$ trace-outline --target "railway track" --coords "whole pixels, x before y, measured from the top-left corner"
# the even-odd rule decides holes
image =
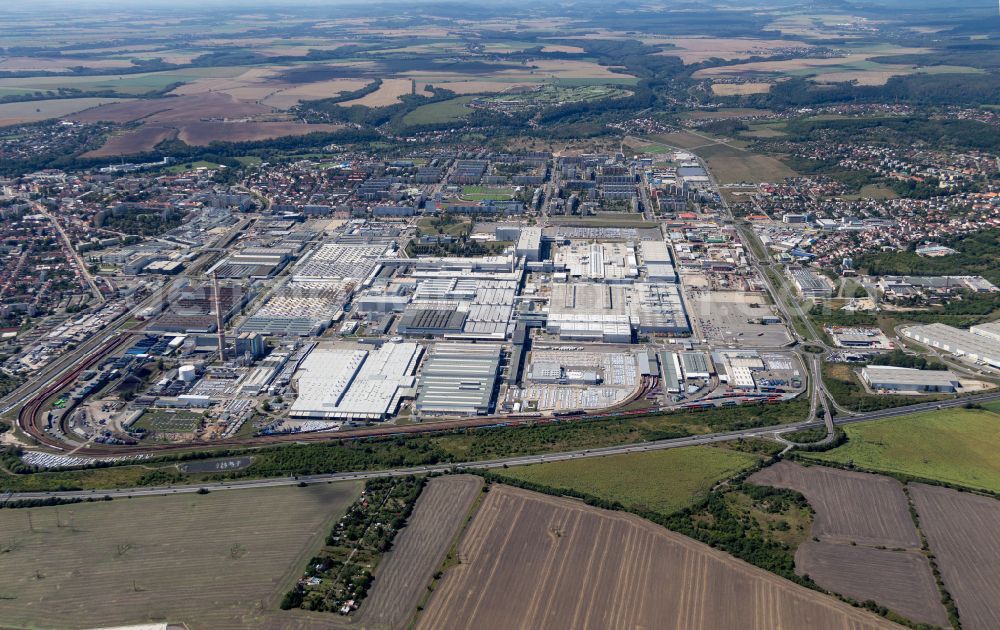
[[[351,440],[430,433],[442,433],[465,429],[576,421],[646,413],[662,409],[620,411],[621,408],[647,395],[655,385],[655,378],[643,377],[640,387],[617,407],[590,414],[528,414],[498,415],[401,426],[389,425],[329,432],[275,434],[255,437],[199,443],[160,444],[135,446],[90,444],[79,452],[81,456],[94,457],[160,454],[217,448],[237,448],[256,447],[287,443],[307,443],[338,440]],[[45,401],[72,382],[81,372],[120,346],[122,341],[113,345],[103,344],[87,362],[61,378],[29,401],[21,410],[17,421],[23,430],[45,446],[63,453],[67,451],[67,445],[48,435],[38,427],[38,415]]]
[[[86,359],[78,363],[75,367],[41,390],[20,408],[17,419],[19,428],[38,442],[47,447],[62,452],[66,451],[66,444],[48,435],[39,427],[38,416],[42,407],[47,400],[73,383],[80,374],[102,360],[130,340],[131,336],[127,334],[116,334],[91,352]]]

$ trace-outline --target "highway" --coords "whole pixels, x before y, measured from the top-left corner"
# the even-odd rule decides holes
[[[638,453],[718,443],[744,438],[775,438],[784,433],[821,426],[819,421],[804,421],[797,423],[739,431],[708,434],[656,441],[589,449],[459,463],[453,463],[376,471],[351,471],[307,476],[225,481],[199,485],[164,486],[76,491],[10,493],[0,496],[0,500],[12,500],[58,498],[120,498],[195,493],[202,489],[218,491],[274,487],[346,481],[472,469],[484,470],[633,453]],[[930,402],[833,419],[837,426],[885,419],[923,411],[961,407],[968,403],[982,403],[1000,400],[1000,391],[946,401]]]

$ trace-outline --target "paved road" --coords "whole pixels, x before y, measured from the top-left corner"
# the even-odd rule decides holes
[[[309,484],[442,472],[458,469],[493,469],[631,453],[637,453],[716,443],[744,438],[776,437],[782,433],[822,426],[820,421],[804,421],[781,426],[686,437],[659,441],[537,455],[486,460],[456,464],[447,464],[376,471],[355,471],[307,476],[219,482],[202,485],[130,488],[86,491],[35,492],[0,495],[0,499],[17,499],[101,497],[134,497],[194,493],[203,488],[213,491],[288,486],[304,483]],[[836,425],[852,424],[890,418],[922,411],[960,407],[971,402],[979,403],[1000,400],[1000,391],[946,401],[922,403],[905,407],[883,410],[834,419]]]

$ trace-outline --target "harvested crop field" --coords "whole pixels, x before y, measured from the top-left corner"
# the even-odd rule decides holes
[[[712,83],[712,93],[719,96],[737,96],[766,93],[770,91],[771,87],[771,83]]]
[[[781,161],[773,157],[748,151],[723,143],[718,143],[698,148],[695,153],[704,159],[715,177],[720,184],[747,182],[759,183],[764,182],[781,182],[787,177],[793,177],[797,174]]]
[[[486,81],[472,80],[474,81],[448,81],[444,82],[432,80],[426,81],[417,79],[417,85],[420,86],[430,84],[434,86],[452,91],[459,95],[474,94],[486,94],[501,93],[516,88],[536,85],[536,83],[524,82]]]
[[[452,628],[682,628],[686,630],[730,628],[809,628],[813,630],[892,628],[896,626],[869,613],[800,586],[634,516],[590,507],[576,502],[494,484],[459,547],[460,563],[448,570],[417,622],[417,628],[447,629]]]
[[[441,565],[449,549],[465,522],[475,498],[480,494],[482,478],[470,475],[449,475],[428,480],[411,516],[376,570],[375,579],[370,595],[361,607],[355,621],[363,627],[394,628],[406,627],[435,572]]]
[[[399,102],[399,97],[411,94],[414,88],[414,82],[409,79],[384,79],[379,89],[360,98],[340,103],[341,106],[348,107],[354,105],[360,105],[373,108],[389,106]],[[428,95],[423,91],[423,84],[416,82],[416,94]]]
[[[334,79],[290,87],[278,87],[269,95],[262,100],[263,104],[280,109],[288,109],[305,100],[315,100],[329,98],[348,92],[356,91],[370,84],[368,79]]]
[[[783,460],[748,477],[750,483],[794,490],[803,494],[817,513],[811,533],[824,542],[853,542],[866,545],[919,549],[920,541],[910,516],[907,500],[901,483],[891,478],[817,466],[804,466]]]
[[[651,140],[682,149],[690,149],[707,145],[714,144],[717,140],[690,132],[682,131],[674,133],[655,135],[650,138]]]
[[[86,153],[81,157],[99,157],[134,154],[153,150],[157,144],[166,140],[173,139],[177,134],[177,130],[170,127],[151,125],[143,125],[140,129],[108,137],[103,146],[98,149]]]
[[[796,572],[801,575],[807,575],[822,587],[860,601],[873,600],[914,621],[948,627],[948,616],[940,601],[940,596],[927,558],[921,552],[903,551],[809,541],[800,545],[795,555]]]
[[[66,98],[64,99],[54,99],[6,103],[0,104],[0,126],[29,123],[48,119],[61,117],[104,105],[114,103],[120,103],[124,99],[116,98]]]
[[[966,630],[985,630],[1000,628],[1000,538],[996,535],[1000,520],[1000,502],[995,499],[936,486],[910,484],[909,489],[920,520],[921,528],[937,561],[945,586],[957,604],[962,626]]]
[[[244,628],[259,622],[266,610],[272,610],[331,527],[361,490],[358,483],[316,485],[304,488],[276,488],[175,495],[14,510],[0,510],[5,551],[0,558],[4,578],[0,587],[0,626],[66,628],[135,624],[156,620],[187,623],[192,628]]]
[[[804,51],[813,47],[809,44],[790,40],[771,40],[744,38],[683,37],[673,38],[646,40],[646,43],[668,44],[672,46],[659,53],[660,55],[680,57],[685,64],[693,64],[712,59],[735,60],[744,59],[755,56],[770,56],[778,50],[796,49]]]
[[[213,142],[236,142],[255,141],[288,136],[296,136],[319,132],[331,132],[343,127],[339,124],[311,124],[292,122],[241,122],[235,123],[213,122],[193,122],[181,125],[178,138],[189,145],[198,146],[206,146]]]
[[[129,68],[133,66],[132,61],[125,59],[99,59],[64,57],[35,57],[17,56],[0,58],[0,71],[11,72],[64,72],[73,67],[100,68],[108,69],[115,68]]]
[[[582,48],[577,46],[567,45],[550,44],[544,46],[541,50],[542,53],[558,53],[581,54],[586,51]]]
[[[195,95],[130,101],[105,105],[91,109],[70,117],[83,122],[93,122],[104,121],[122,123],[143,120],[147,123],[163,123],[183,121],[197,121],[207,119],[244,118],[273,113],[271,108],[249,103],[239,102],[227,94],[215,93],[204,93]]]

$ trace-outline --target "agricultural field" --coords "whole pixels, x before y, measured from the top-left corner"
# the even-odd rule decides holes
[[[713,83],[711,87],[713,94],[720,96],[741,96],[753,94],[762,94],[770,91],[772,84],[761,82],[748,82],[746,83]]]
[[[749,483],[791,489],[804,494],[816,512],[812,533],[822,541],[915,549],[920,548],[920,540],[911,520],[902,484],[893,479],[868,474],[816,466],[802,466],[785,460],[758,472],[748,478]]]
[[[770,40],[750,38],[710,37],[698,37],[651,38],[642,40],[646,43],[670,46],[658,54],[680,57],[685,64],[699,63],[712,59],[719,59],[728,61],[744,59],[755,56],[765,56],[773,54],[780,50],[806,51],[814,47],[804,42],[790,40]]]
[[[807,541],[798,548],[795,559],[797,573],[809,576],[822,587],[859,601],[873,600],[913,621],[945,627],[949,625],[947,613],[939,601],[940,597],[931,568],[925,556],[916,551],[904,551],[819,542]]]
[[[695,153],[705,161],[719,184],[746,182],[756,183],[781,181],[787,177],[793,177],[797,174],[781,161],[773,157],[752,152],[724,143],[716,143],[694,149]]]
[[[297,122],[190,122],[180,126],[178,139],[192,146],[206,146],[214,142],[243,142],[264,140],[290,136],[297,136],[321,132],[331,132],[343,128],[340,124],[308,124]]]
[[[149,125],[144,125],[137,129],[109,136],[100,148],[84,153],[82,157],[100,157],[132,154],[153,149],[157,145],[164,141],[174,139],[177,135],[177,129],[165,126]]]
[[[35,122],[48,119],[62,117],[103,105],[120,102],[126,99],[114,98],[67,98],[63,99],[55,99],[6,103],[0,104],[0,126]]]
[[[159,620],[188,623],[190,627],[243,628],[277,612],[278,599],[322,541],[322,537],[360,490],[360,484],[344,483],[295,488],[275,488],[177,495],[0,511],[0,527],[4,532],[2,559],[4,579],[0,587],[0,625],[18,627],[66,627],[68,619],[79,627],[125,625]]]
[[[909,488],[914,505],[919,515],[920,525],[939,566],[944,584],[957,604],[963,630],[985,630],[1000,627],[1000,609],[997,605],[1000,600],[1000,541],[996,535],[996,527],[1000,519],[1000,502],[995,499],[935,486],[920,484],[910,484]]]
[[[424,90],[421,84],[410,79],[384,79],[378,90],[357,99],[343,102],[339,105],[346,107],[357,105],[373,108],[389,106],[398,102],[401,96],[412,94],[429,95]]]
[[[909,503],[902,484],[887,477],[815,466],[805,467],[785,460],[750,476],[748,483],[791,489],[803,494],[815,512],[810,541],[802,542],[795,551],[795,573],[810,578],[822,587],[860,601],[873,601],[914,622],[948,626],[948,613],[941,604],[937,586],[928,559],[921,551],[921,541],[911,516]]]
[[[459,564],[448,569],[417,621],[416,628],[527,628],[545,625],[580,628],[633,627],[677,627],[691,630],[744,627],[766,628],[807,626],[814,630],[890,628],[894,625],[872,614],[800,586],[634,516],[597,509],[572,500],[546,496],[500,485],[492,486],[459,546]]]
[[[952,409],[924,413],[867,423],[846,426],[847,443],[831,451],[801,454],[805,458],[819,462],[851,463],[862,469],[902,474],[974,488],[1000,492],[1000,463],[996,455],[1000,448],[1000,413],[987,410]]]
[[[283,110],[289,109],[297,105],[302,101],[322,99],[334,97],[344,93],[359,90],[370,84],[369,79],[335,79],[326,81],[321,81],[288,87],[278,88],[263,98],[260,103]]]
[[[480,495],[483,479],[470,475],[450,475],[429,479],[406,525],[395,538],[392,548],[384,557],[377,569],[371,591],[355,620],[361,627],[394,628],[405,627],[427,592],[427,587],[465,523],[476,497]]]
[[[437,124],[457,121],[469,116],[473,111],[466,106],[476,97],[470,96],[461,96],[453,99],[423,105],[406,114],[401,121],[406,125],[414,125]]]
[[[761,460],[759,456],[728,449],[698,446],[580,460],[531,465],[504,470],[502,476],[556,489],[569,489],[610,501],[618,501],[630,509],[668,514],[689,506],[704,498],[716,483],[729,478],[751,467]]]
[[[293,135],[334,131],[342,127],[328,124],[307,124],[289,120],[287,114],[259,104],[240,101],[225,93],[206,93],[156,100],[140,100],[108,104],[75,114],[71,118],[85,122],[106,121],[120,123],[143,122],[137,129],[110,136],[103,147],[91,152],[90,156],[130,154],[153,150],[161,141],[175,137],[191,146],[206,146],[214,141],[229,142],[254,141]]]
[[[574,87],[561,87],[554,85],[547,85],[532,89],[524,89],[514,92],[480,99],[484,105],[503,105],[529,108],[534,107],[550,107],[566,104],[627,97],[632,92],[618,87],[597,85]]]
[[[669,146],[687,150],[717,143],[715,139],[692,132],[684,131],[653,136],[649,139]]]
[[[887,55],[903,55],[930,52],[926,49],[916,48],[899,48],[891,46],[874,46],[851,49],[846,55],[836,57],[796,58],[773,61],[758,61],[706,68],[694,72],[694,78],[710,78],[731,76],[758,77],[766,75],[776,78],[789,77],[807,77],[818,83],[856,81],[861,85],[884,85],[891,77],[922,73],[932,74],[949,73],[980,74],[981,70],[965,66],[940,66],[926,67],[909,64],[888,64],[871,61],[872,58]]]

